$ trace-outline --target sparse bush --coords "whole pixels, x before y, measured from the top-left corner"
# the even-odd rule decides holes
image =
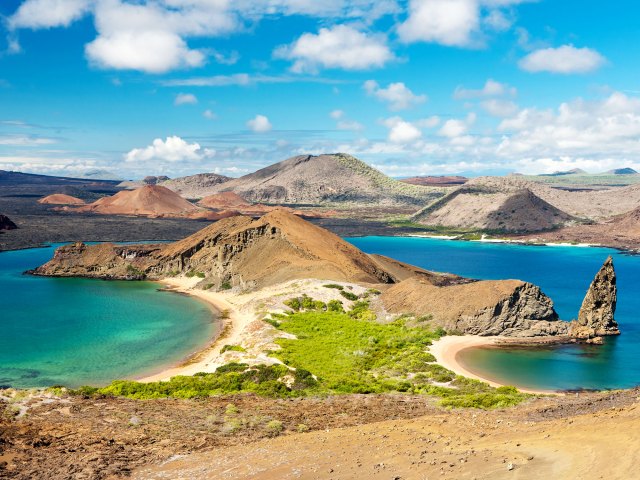
[[[277,420],[270,420],[266,425],[266,429],[267,435],[271,437],[275,437],[279,435],[283,432],[284,428],[284,427],[281,421]]]
[[[342,290],[345,288],[341,285],[337,284],[325,284],[327,285],[322,285],[326,288],[333,289]]]
[[[358,300],[359,297],[353,293],[347,291],[341,290],[340,293],[343,297],[347,299],[347,300],[354,301]]]
[[[310,430],[308,426],[305,424],[298,424],[296,427],[297,432],[302,433],[308,432]]]
[[[223,290],[228,290],[232,289],[232,286],[230,282],[226,281],[224,282],[222,282],[221,286],[220,284],[220,289]]]
[[[338,300],[330,300],[327,304],[327,311],[334,312],[344,312],[344,308],[342,302]]]

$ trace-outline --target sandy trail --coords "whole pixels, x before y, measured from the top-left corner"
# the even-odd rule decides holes
[[[466,349],[489,346],[493,346],[499,343],[502,338],[495,336],[491,337],[472,335],[468,335],[456,336],[452,335],[443,337],[433,343],[429,350],[434,355],[437,363],[459,375],[485,382],[494,387],[498,387],[506,385],[488,377],[471,370],[460,362],[458,356],[460,352]],[[538,390],[517,387],[520,391],[533,394],[558,394],[560,393],[548,390]]]
[[[133,479],[150,480],[169,478],[282,480],[289,479],[361,479],[365,478],[398,479],[538,479],[625,479],[634,477],[639,459],[640,437],[635,434],[640,426],[640,411],[637,403],[629,407],[609,409],[593,414],[535,422],[527,420],[526,416],[515,418],[496,414],[476,416],[467,411],[456,414],[444,414],[409,420],[388,421],[356,427],[289,435],[245,445],[219,449],[172,459],[160,465],[143,468],[134,473]]]

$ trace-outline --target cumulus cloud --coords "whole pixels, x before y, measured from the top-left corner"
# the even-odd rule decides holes
[[[382,35],[368,34],[346,25],[339,25],[329,28],[321,28],[317,34],[305,33],[291,44],[278,47],[274,52],[274,57],[294,61],[290,71],[297,73],[317,73],[320,68],[328,68],[350,70],[365,70],[383,66],[394,58],[394,56],[386,43],[386,38]]]
[[[20,6],[13,16],[9,20],[10,27],[14,29],[21,28],[29,28],[34,29],[58,27],[66,27],[83,16],[88,13],[92,4],[92,0],[25,0]]]
[[[208,109],[203,112],[203,117],[209,120],[213,120],[217,118],[217,116],[212,110]]]
[[[468,89],[461,86],[456,87],[453,95],[453,99],[460,100],[488,97],[515,96],[517,93],[516,87],[512,87],[507,84],[498,82],[492,79],[488,79],[483,87],[479,89]]]
[[[178,94],[177,94],[174,101],[174,105],[178,106],[188,104],[197,104],[198,102],[197,98],[195,95],[188,93],[180,93]]]
[[[344,117],[345,114],[343,110],[337,109],[330,112],[330,117],[335,120],[338,120]]]
[[[389,104],[389,108],[394,111],[404,110],[416,105],[421,104],[427,101],[427,96],[423,94],[417,95],[412,92],[404,83],[400,82],[389,84],[386,88],[382,88],[375,80],[369,80],[364,83],[364,88],[367,94]]]
[[[469,113],[465,119],[450,119],[445,122],[439,130],[438,133],[439,136],[446,137],[450,139],[454,139],[462,136],[467,133],[469,126],[476,122],[476,113]]]
[[[598,69],[606,63],[606,59],[598,52],[589,48],[577,48],[572,45],[565,45],[557,48],[545,48],[537,50],[529,54],[520,60],[519,65],[521,69],[530,72],[547,72],[563,74],[586,73],[594,71]]]
[[[126,162],[147,162],[151,161],[170,162],[198,161],[215,156],[215,150],[203,148],[197,143],[189,143],[177,136],[171,136],[163,140],[157,137],[150,146],[142,148],[135,148],[128,152],[124,157]]]
[[[625,159],[637,157],[640,153],[640,99],[616,92],[605,99],[597,101],[587,101],[580,99],[561,104],[557,110],[540,110],[533,108],[520,110],[516,115],[501,122],[499,129],[508,134],[499,145],[498,152],[504,156],[527,156],[555,158],[561,157],[601,159],[612,158]]]
[[[518,110],[518,106],[513,101],[502,99],[488,99],[480,103],[481,106],[486,112],[495,117],[508,117],[515,114]]]
[[[272,130],[272,125],[267,117],[263,115],[257,114],[254,118],[249,120],[246,124],[248,128],[254,132],[259,133],[264,133]]]
[[[472,33],[479,29],[479,3],[475,0],[411,0],[409,6],[409,16],[406,21],[399,26],[398,31],[401,40],[408,43],[419,41],[440,43],[449,46],[466,46],[470,44]]]
[[[393,143],[401,144],[405,144],[419,140],[422,136],[421,130],[416,126],[410,122],[406,121],[399,117],[393,117],[385,120],[384,123],[389,129],[388,140]]]

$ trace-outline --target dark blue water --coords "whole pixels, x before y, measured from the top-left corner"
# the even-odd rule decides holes
[[[365,252],[386,255],[428,269],[481,279],[520,279],[539,285],[545,293],[551,297],[561,318],[567,320],[575,319],[590,283],[608,255],[612,255],[618,278],[618,305],[616,317],[623,335],[607,338],[604,346],[566,346],[530,349],[510,349],[480,348],[463,351],[460,358],[466,366],[489,378],[505,383],[528,388],[561,390],[587,388],[592,389],[627,388],[640,385],[640,257],[605,248],[561,247],[530,246],[457,241],[409,237],[363,237],[347,239]]]
[[[21,274],[26,270],[43,264],[52,257],[54,247],[0,253],[0,385],[24,388],[63,385],[74,387],[86,384],[95,385],[106,384],[115,379],[131,377],[173,364],[205,345],[214,333],[213,314],[207,305],[196,299],[172,293],[158,291],[159,285],[151,282],[134,282],[35,277]]]

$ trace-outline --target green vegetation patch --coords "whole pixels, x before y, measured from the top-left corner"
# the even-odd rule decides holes
[[[282,349],[269,353],[285,364],[250,366],[244,363],[230,363],[218,368],[215,373],[199,373],[193,376],[177,376],[166,382],[141,383],[130,381],[117,381],[104,388],[84,387],[73,392],[82,395],[115,395],[138,399],[170,397],[181,398],[193,398],[247,392],[274,397],[291,397],[299,395],[404,392],[439,397],[441,405],[448,407],[499,408],[515,405],[529,397],[512,387],[491,388],[488,384],[459,376],[437,364],[428,349],[432,342],[446,333],[440,328],[431,331],[424,323],[419,326],[409,326],[410,317],[402,317],[391,323],[383,324],[378,322],[367,301],[358,300],[349,311],[344,311],[341,301],[325,304],[305,295],[285,301],[292,311],[287,314],[273,314],[265,320],[279,330],[294,335],[296,338],[280,338],[275,341]],[[266,427],[269,435],[279,435],[280,427],[275,424]],[[243,351],[242,347],[227,344],[222,351]]]

